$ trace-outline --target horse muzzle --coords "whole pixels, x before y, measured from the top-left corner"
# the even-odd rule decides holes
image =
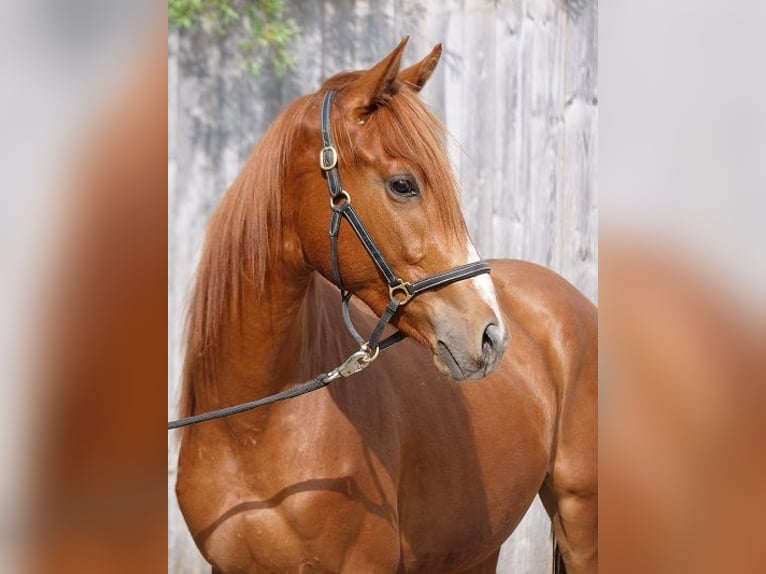
[[[483,322],[478,330],[466,318],[455,321],[442,321],[436,329],[436,343],[434,357],[434,364],[438,370],[456,380],[473,380],[480,379],[492,373],[498,367],[507,345],[508,338],[506,329],[496,319]]]

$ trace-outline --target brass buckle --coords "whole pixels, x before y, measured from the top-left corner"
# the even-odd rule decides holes
[[[389,293],[391,300],[398,299],[400,306],[405,304],[415,295],[411,291],[411,284],[400,279],[398,284],[389,287]],[[400,299],[397,296],[398,293],[402,294],[404,298]]]
[[[336,149],[332,146],[324,146],[320,152],[319,159],[320,166],[323,171],[328,171],[333,169],[337,166],[338,160],[338,154]],[[330,154],[329,162],[325,162],[327,152],[331,153]]]

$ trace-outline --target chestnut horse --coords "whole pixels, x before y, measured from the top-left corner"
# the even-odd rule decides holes
[[[528,262],[500,260],[491,262],[492,271],[425,292],[397,310],[391,322],[408,337],[359,374],[303,396],[238,415],[189,427],[182,436],[176,491],[183,515],[199,549],[217,572],[345,572],[495,572],[500,548],[539,492],[569,574],[597,571],[597,319],[595,307],[562,277]],[[399,70],[405,41],[370,70],[342,73],[328,80],[317,94],[302,97],[287,107],[269,128],[212,218],[190,303],[181,410],[185,416],[274,394],[338,365],[357,345],[344,327],[333,277],[327,224],[330,217],[326,177],[317,160],[323,147],[321,105],[328,90],[336,94],[330,113],[344,187],[375,242],[399,276],[412,281],[478,260],[459,209],[457,189],[443,144],[443,128],[417,96],[439,61],[440,45],[416,65]],[[393,296],[362,243],[344,221],[337,242],[338,271],[344,286],[364,304],[352,301],[351,314],[360,331],[371,330]]]

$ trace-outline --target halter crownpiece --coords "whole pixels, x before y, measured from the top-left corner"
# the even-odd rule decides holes
[[[339,155],[334,143],[331,122],[331,114],[335,91],[330,89],[324,95],[321,112],[321,133],[323,146],[319,155],[319,164],[326,178],[330,195],[331,218],[330,223],[330,252],[333,280],[341,292],[343,317],[346,327],[360,345],[360,351],[365,352],[368,359],[359,370],[374,360],[379,348],[387,348],[405,337],[398,331],[382,341],[378,341],[384,328],[399,308],[421,293],[490,272],[490,266],[484,261],[473,262],[436,273],[414,282],[405,281],[396,274],[364,225],[353,206],[349,192],[343,189],[338,165]],[[343,286],[339,265],[337,244],[342,217],[346,219],[388,285],[390,301],[367,342],[361,337],[351,321],[348,306],[351,295]]]

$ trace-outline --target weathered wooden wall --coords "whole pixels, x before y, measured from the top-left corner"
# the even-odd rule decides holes
[[[209,213],[238,171],[252,146],[281,108],[297,96],[315,90],[326,77],[338,71],[369,66],[388,53],[405,34],[411,36],[404,64],[423,56],[437,41],[445,44],[442,64],[422,94],[452,133],[451,154],[462,185],[465,215],[477,246],[484,256],[521,258],[541,263],[563,274],[595,302],[597,295],[597,212],[596,199],[597,113],[597,4],[595,0],[331,0],[309,1],[291,0],[289,10],[303,31],[292,47],[298,65],[281,80],[267,70],[255,79],[237,65],[237,39],[218,40],[204,33],[169,35],[169,163],[168,414],[172,417],[180,370],[180,339],[183,305]],[[503,550],[499,572],[538,573],[550,571],[549,522],[537,501]],[[207,571],[188,537],[173,497],[175,444],[169,441],[169,573]]]

